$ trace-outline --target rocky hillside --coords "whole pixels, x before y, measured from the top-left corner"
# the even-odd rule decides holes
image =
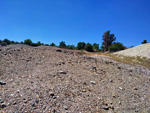
[[[126,112],[130,113],[139,112],[150,113],[150,71],[146,68],[128,65],[127,65],[111,60],[111,58],[103,56],[93,56],[91,57],[82,55],[78,53],[80,51],[74,51],[43,46],[34,48],[29,46],[20,45],[18,46],[13,46],[5,47],[0,50],[0,112],[26,112],[43,113],[43,112],[58,113],[116,113],[114,112],[121,113]]]
[[[145,43],[147,44],[144,44],[131,48],[118,52],[114,53],[115,54],[121,54],[121,55],[134,57],[138,56],[150,58],[150,43]]]

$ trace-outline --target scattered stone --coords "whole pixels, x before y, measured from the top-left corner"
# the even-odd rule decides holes
[[[60,71],[56,74],[67,74],[67,72],[61,71]]]
[[[97,70],[96,67],[92,66],[91,69],[91,70],[95,70],[96,71]]]
[[[7,84],[3,81],[0,81],[0,85],[5,85]]]
[[[50,95],[51,97],[55,96],[54,93],[51,93]]]
[[[116,98],[116,96],[114,95],[111,96],[114,98]]]
[[[110,107],[106,106],[102,108],[105,110],[109,110],[109,108]]]
[[[33,107],[35,107],[35,103],[34,102],[30,105]]]
[[[65,62],[62,62],[62,64],[65,64]]]
[[[96,84],[96,82],[94,81],[90,81],[91,84]]]
[[[130,108],[135,108],[134,111],[138,109],[142,112],[143,109],[148,110],[149,104],[147,99],[149,98],[149,87],[150,77],[140,71],[140,68],[136,68],[136,72],[132,65],[132,67],[125,64],[121,65],[118,61],[118,66],[115,61],[109,62],[113,59],[101,58],[106,56],[99,56],[98,54],[96,59],[88,58],[88,53],[80,56],[77,52],[81,50],[65,50],[68,51],[73,51],[77,54],[72,54],[68,53],[64,54],[65,49],[60,49],[63,53],[56,52],[57,48],[40,46],[38,47],[34,47],[35,49],[24,49],[19,51],[12,49],[9,53],[4,48],[2,52],[0,52],[0,81],[4,81],[6,85],[2,86],[0,85],[0,111],[4,110],[6,112],[45,112],[45,113],[50,112],[83,112],[87,113],[91,112],[96,113],[106,112],[113,113],[118,111],[123,112],[122,110]],[[134,70],[131,72],[127,71],[130,69]],[[108,60],[108,65],[104,62]],[[122,68],[120,69],[116,68],[119,66]],[[25,61],[30,58],[29,62]],[[5,57],[3,53],[7,54]],[[139,89],[140,93],[137,92]],[[6,103],[7,107],[4,106]],[[131,74],[133,76],[128,76]],[[144,72],[147,73],[147,70]]]
[[[113,82],[113,80],[111,79],[108,81]]]
[[[114,110],[114,106],[113,105],[109,105],[109,108],[113,110]]]
[[[16,105],[18,103],[14,102],[13,101],[13,105]]]
[[[0,98],[0,103],[4,103],[4,99]]]
[[[68,110],[70,108],[68,106],[64,106],[65,110]]]
[[[4,104],[0,105],[0,108],[5,108],[6,106],[7,105]]]
[[[121,87],[118,88],[121,90],[123,90],[123,88]]]
[[[62,50],[58,50],[60,49],[56,50],[56,52],[62,52]]]
[[[132,72],[134,70],[129,70],[129,72]]]
[[[83,88],[82,92],[86,92],[85,88],[84,90]]]
[[[119,100],[118,104],[121,105],[121,102]]]
[[[119,67],[118,65],[118,69],[121,69],[120,65]]]
[[[97,71],[97,68],[94,66],[89,66],[89,69],[92,71]]]
[[[138,88],[134,87],[134,90],[138,90]]]
[[[108,106],[108,103],[106,102],[104,102],[104,105]]]
[[[56,99],[58,97],[54,96],[53,95],[53,99]]]
[[[38,105],[39,101],[37,98],[35,101]]]

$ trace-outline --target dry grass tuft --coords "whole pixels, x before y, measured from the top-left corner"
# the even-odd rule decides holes
[[[149,69],[150,69],[150,59],[146,58],[148,57],[143,57],[139,56],[133,57],[120,55],[108,53],[103,55],[110,56],[113,60],[124,63],[125,64],[138,65],[143,66]]]
[[[84,52],[80,52],[80,54],[90,56],[100,55],[107,56],[111,57],[112,59],[118,62],[124,63],[125,64],[138,65],[143,66],[149,69],[150,69],[150,59],[146,57],[137,56],[137,57],[124,56],[122,55],[109,53],[95,52],[96,53],[88,52],[89,53]]]

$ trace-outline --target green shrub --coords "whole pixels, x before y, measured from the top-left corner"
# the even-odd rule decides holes
[[[66,48],[69,49],[75,49],[75,46],[73,45],[67,45]]]
[[[31,45],[32,45],[32,43],[31,39],[26,39],[25,41],[24,39],[24,44]],[[34,44],[33,43],[33,45],[34,45]]]
[[[79,42],[77,45],[77,49],[79,50],[84,49],[86,44],[84,43],[86,42]]]
[[[61,41],[59,47],[64,48],[66,47],[66,45],[64,41]]]
[[[116,42],[118,43],[115,43],[110,46],[109,46],[108,50],[111,52],[115,52],[120,50],[124,50],[125,48],[122,43]]]
[[[99,44],[94,43],[93,45],[93,49],[97,51],[99,50]]]
[[[89,43],[88,42],[85,46],[85,50],[91,52],[93,52],[93,46]]]
[[[143,40],[142,44],[148,43],[147,42],[147,40]]]
[[[50,46],[56,46],[55,43],[51,43]]]

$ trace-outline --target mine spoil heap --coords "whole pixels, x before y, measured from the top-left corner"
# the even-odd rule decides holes
[[[48,47],[44,46],[34,47],[20,45],[18,46],[14,46],[2,47],[0,51],[0,112],[31,112],[40,113],[45,112],[66,113],[100,113],[102,112],[107,113],[107,112],[111,113],[118,112],[116,113],[129,112],[127,113],[141,112],[150,113],[150,74],[149,70],[143,67],[133,66],[121,63],[114,61],[109,58],[104,56],[94,57],[85,56],[81,54],[76,50],[67,50],[54,47]]]

